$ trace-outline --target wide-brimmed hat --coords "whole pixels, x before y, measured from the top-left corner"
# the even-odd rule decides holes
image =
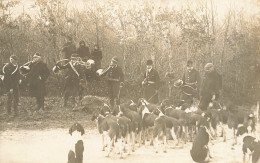
[[[183,85],[183,81],[180,79],[174,82],[174,87],[178,87],[177,88],[182,86]]]

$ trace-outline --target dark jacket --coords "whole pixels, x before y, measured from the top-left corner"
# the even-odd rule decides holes
[[[63,66],[58,67],[61,69],[67,69],[68,71],[66,76],[65,81],[64,93],[73,96],[77,96],[79,94],[80,82],[81,79],[85,81],[85,76],[84,67],[76,62],[73,66],[73,64],[74,63],[70,62]]]
[[[199,72],[195,69],[194,68],[191,70],[186,70],[183,76],[183,82],[185,86],[185,84],[190,85],[196,85],[197,87],[200,86],[200,76]]]
[[[17,66],[19,65],[15,66],[11,63],[7,63],[3,68],[2,70],[3,70],[4,79],[3,82],[5,88],[8,92],[11,89],[18,88],[18,86],[20,78],[19,67]]]
[[[98,50],[94,50],[91,54],[91,57],[89,57],[95,61],[95,65],[96,69],[100,69],[101,67],[101,62],[103,55],[102,56],[102,51]]]
[[[78,48],[76,52],[83,61],[87,61],[90,57],[90,52],[88,47],[86,46],[82,46],[78,47]]]
[[[115,82],[124,82],[124,75],[121,67],[117,65],[117,66],[111,68],[103,75],[107,75],[106,76],[108,80],[108,81]]]
[[[160,86],[160,80],[158,72],[154,69],[153,68],[149,71],[151,72],[147,71],[145,72],[144,77],[144,79],[148,82],[144,85],[146,86],[147,85],[151,85],[149,84],[154,83],[153,86],[154,86],[156,90],[158,90]]]
[[[30,90],[31,95],[35,97],[39,96],[41,94],[45,95],[46,92],[45,87],[45,83],[48,78],[50,74],[50,72],[47,66],[43,61],[38,61],[40,62],[35,62],[29,65],[30,70],[27,76],[29,82]]]
[[[159,99],[158,98],[158,92],[156,95],[156,90],[157,92],[160,86],[160,80],[158,72],[154,69],[152,68],[149,73],[147,70],[144,75],[144,80],[145,82],[143,86],[144,88],[144,95],[143,95],[146,100],[150,100],[148,101],[155,104],[158,103]]]
[[[68,42],[64,44],[62,51],[64,54],[64,59],[70,59],[71,55],[74,53],[76,53],[76,47],[74,43],[72,42]]]
[[[201,94],[200,92],[201,96],[211,96],[215,94],[216,95],[218,95],[220,90],[221,88],[222,90],[222,78],[220,74],[214,70],[211,72],[206,73],[202,83]]]

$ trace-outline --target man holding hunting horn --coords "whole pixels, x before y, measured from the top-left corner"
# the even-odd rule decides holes
[[[3,85],[4,93],[8,92],[7,93],[8,98],[7,101],[7,114],[10,115],[11,113],[11,107],[13,102],[14,112],[14,116],[18,116],[18,112],[17,107],[18,109],[19,94],[18,87],[20,78],[20,74],[18,64],[18,57],[15,55],[11,55],[10,58],[10,62],[4,65],[4,66],[2,69],[1,75],[2,73],[3,75]]]
[[[63,106],[66,107],[67,105],[68,100],[70,96],[72,97],[73,101],[74,109],[77,105],[76,104],[76,97],[80,97],[79,98],[80,101],[83,95],[83,91],[86,84],[85,75],[85,69],[88,67],[85,62],[81,61],[79,56],[77,56],[79,55],[75,53],[71,55],[70,60],[64,65],[58,64],[62,62],[55,63],[57,64],[56,65],[53,69],[53,70],[55,73],[59,71],[60,70],[67,69],[68,71],[67,75],[65,78],[65,84],[63,96],[64,97],[64,101]]]
[[[101,76],[106,76],[107,78],[108,90],[110,101],[110,106],[113,107],[114,107],[115,101],[117,106],[118,105],[120,104],[120,91],[123,86],[124,79],[124,75],[122,69],[118,64],[119,60],[117,57],[113,57],[110,64],[106,69],[102,70],[101,69],[97,71],[98,75]]]
[[[46,64],[42,61],[42,57],[41,56],[38,52],[33,55],[33,59],[32,61],[27,63],[22,66],[21,66],[20,70],[26,70],[27,72],[26,79],[28,80],[29,84],[29,88],[31,95],[32,96],[36,98],[37,105],[37,109],[35,110],[39,111],[40,109],[44,110],[44,100],[46,92],[45,87],[46,80],[47,80],[50,74],[50,72]]]

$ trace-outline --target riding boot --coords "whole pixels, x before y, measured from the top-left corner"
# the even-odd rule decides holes
[[[63,103],[63,107],[67,107],[68,105],[67,104],[69,97],[67,94],[65,94],[63,100],[64,100]]]
[[[8,95],[7,104],[7,114],[11,115],[9,114],[11,114],[11,109],[13,98],[13,96],[11,92],[8,92],[7,97]]]
[[[41,101],[40,97],[36,97],[36,101],[37,105],[36,111],[39,111],[41,108]]]
[[[44,96],[42,96],[40,101],[41,103],[41,109],[44,110],[45,109],[44,106],[44,100],[45,102]]]

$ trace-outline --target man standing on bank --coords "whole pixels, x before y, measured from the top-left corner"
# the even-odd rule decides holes
[[[72,97],[74,108],[72,109],[76,109],[77,106],[76,99],[78,96],[80,101],[84,93],[83,92],[84,88],[83,87],[86,82],[85,79],[85,66],[80,63],[78,54],[73,53],[71,57],[69,62],[67,64],[58,66],[59,65],[56,65],[54,70],[53,70],[55,73],[60,70],[67,69],[68,71],[67,75],[65,79],[64,96],[64,101],[63,106],[67,108],[67,104],[69,97]]]
[[[87,47],[86,44],[83,40],[79,42],[79,47],[78,47],[76,52],[81,59],[85,62],[90,58],[90,53],[88,45]]]
[[[186,85],[192,88],[194,91],[195,92],[194,97],[199,99],[199,93],[200,85],[200,81],[201,81],[199,72],[193,67],[193,63],[190,59],[188,62],[187,60],[187,68],[183,75],[183,85]]]
[[[160,84],[160,80],[158,72],[153,68],[153,61],[151,60],[147,60],[146,65],[146,71],[144,75],[144,80],[142,82],[144,97],[147,101],[151,103],[156,104],[159,102],[158,95],[158,91]]]
[[[11,113],[11,108],[13,102],[14,112],[14,116],[18,116],[18,112],[17,107],[18,109],[19,95],[18,86],[19,84],[20,76],[18,64],[18,59],[16,55],[11,55],[10,58],[10,62],[5,65],[2,70],[4,72],[2,72],[4,76],[3,83],[5,90],[5,92],[7,92],[8,99],[7,100],[7,114],[10,115]]]
[[[46,92],[45,87],[45,83],[48,78],[50,74],[50,72],[46,64],[46,63],[43,62],[40,54],[39,53],[35,53],[33,56],[33,60],[29,66],[30,71],[29,72],[26,76],[26,78],[28,78],[29,83],[29,87],[31,95],[32,96],[36,98],[37,106],[37,110],[41,110],[40,109],[44,110],[44,99]]]
[[[200,101],[199,108],[204,111],[205,110],[209,107],[209,103],[213,101],[213,100],[217,100],[219,97],[220,90],[222,89],[222,78],[220,74],[216,71],[213,64],[211,63],[207,63],[204,68],[205,72],[205,75],[202,82],[201,92],[200,93],[201,97]]]
[[[119,105],[120,103],[120,90],[123,86],[124,79],[124,75],[122,69],[118,64],[119,61],[117,57],[113,57],[110,64],[104,71],[99,74],[101,76],[106,75],[107,77],[108,90],[108,94],[110,99],[110,106],[113,108],[116,101],[116,105]]]
[[[102,56],[103,58],[102,52],[97,44],[95,45],[94,46],[94,50],[92,51],[90,59],[94,60],[95,64],[95,70],[97,70],[101,68],[101,64]]]
[[[76,46],[73,41],[73,38],[70,36],[68,36],[67,39],[67,41],[64,45],[62,51],[64,59],[68,59],[69,60],[72,54],[74,54],[76,51]]]

